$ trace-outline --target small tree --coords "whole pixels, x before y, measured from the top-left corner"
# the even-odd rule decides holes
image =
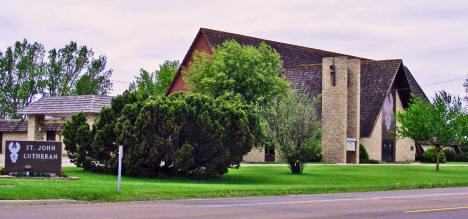
[[[283,78],[278,76],[283,72],[282,61],[279,54],[273,49],[265,43],[261,43],[258,48],[248,45],[241,45],[235,41],[231,40],[226,42],[212,50],[212,55],[202,52],[195,52],[194,59],[189,68],[183,71],[187,85],[192,92],[199,93],[215,97],[223,96],[227,93],[231,93],[235,95],[239,94],[250,104],[262,104],[267,102],[277,95],[285,94],[289,88],[289,83]]]
[[[462,115],[464,114],[460,98],[454,97],[444,91],[443,91],[435,95],[432,104],[424,98],[413,96],[410,104],[407,109],[396,114],[396,119],[400,124],[395,129],[395,133],[398,138],[404,138],[408,137],[416,141],[428,140],[435,147],[437,154],[436,167],[436,171],[439,171],[440,152],[443,147],[455,142],[458,140],[468,125]]]
[[[267,136],[275,147],[279,149],[281,157],[287,161],[293,174],[300,174],[303,170],[305,162],[319,158],[321,159],[322,155],[320,142],[321,138],[321,124],[318,122],[315,109],[315,105],[319,100],[319,96],[311,99],[304,95],[300,94],[292,89],[287,95],[278,96],[272,99],[271,103],[261,108],[260,112],[263,118],[263,125]]]

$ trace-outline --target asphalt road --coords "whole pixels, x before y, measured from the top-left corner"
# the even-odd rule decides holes
[[[426,218],[468,218],[468,187],[456,188],[413,190],[355,193],[308,195],[290,196],[213,199],[158,201],[125,202],[115,203],[81,204],[43,205],[11,207],[0,207],[0,218],[130,218],[264,218]]]

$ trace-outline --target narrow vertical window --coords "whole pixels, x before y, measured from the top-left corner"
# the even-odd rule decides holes
[[[347,87],[351,87],[350,76],[349,72],[348,71],[347,80]]]
[[[336,86],[336,78],[335,67],[336,66],[332,65],[330,67],[330,77],[332,86]]]

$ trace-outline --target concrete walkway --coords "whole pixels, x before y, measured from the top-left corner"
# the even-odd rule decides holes
[[[371,164],[354,164],[338,163],[334,164],[322,163],[314,163],[306,164],[306,166],[359,166],[410,166],[436,166],[436,164],[428,163],[423,163],[416,162],[412,163],[391,163]],[[288,166],[288,164],[284,163],[241,163],[241,166]],[[439,165],[444,166],[468,166],[468,162],[465,164],[452,164],[442,163]]]

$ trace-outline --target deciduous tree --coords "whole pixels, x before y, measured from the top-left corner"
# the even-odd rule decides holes
[[[172,61],[166,60],[163,64],[159,66],[159,70],[157,70],[151,73],[143,69],[140,69],[140,75],[135,78],[135,81],[130,84],[129,89],[131,91],[136,91],[139,93],[148,95],[153,96],[163,96],[168,87],[171,81],[178,69],[179,65],[179,60]]]
[[[201,93],[215,97],[222,96],[227,93],[238,94],[242,95],[246,102],[250,104],[260,105],[266,103],[277,95],[285,94],[289,88],[289,84],[284,78],[279,76],[283,71],[281,56],[276,51],[266,44],[262,43],[257,47],[246,45],[241,45],[235,41],[231,40],[225,42],[221,45],[213,49],[211,55],[204,52],[195,52],[193,61],[188,69],[184,69],[183,74],[189,88],[192,92]]]
[[[42,45],[36,42],[34,43],[29,43],[26,39],[21,42],[17,41],[13,47],[8,47],[4,53],[0,53],[0,96],[1,116],[4,118],[21,118],[21,115],[18,115],[17,112],[32,102],[41,91],[44,84],[44,67],[45,63],[43,62],[44,52],[45,51]]]
[[[416,141],[421,141],[425,140],[430,142],[435,147],[437,154],[436,171],[439,171],[439,161],[440,151],[443,147],[456,142],[461,139],[468,126],[466,119],[466,112],[463,111],[462,105],[460,98],[452,96],[445,91],[441,91],[434,97],[432,103],[424,98],[413,96],[408,108],[396,114],[396,119],[399,124],[395,129],[395,133],[398,138],[410,138]]]
[[[106,70],[106,65],[107,61],[105,56],[99,56],[98,58],[94,58],[94,52],[86,46],[80,46],[75,42],[72,41],[59,50],[53,49],[49,51],[48,62],[46,72],[47,81],[45,85],[44,95],[49,96],[63,96],[87,94],[97,94],[104,95],[111,89],[112,85],[109,79],[112,73],[112,70]]]

